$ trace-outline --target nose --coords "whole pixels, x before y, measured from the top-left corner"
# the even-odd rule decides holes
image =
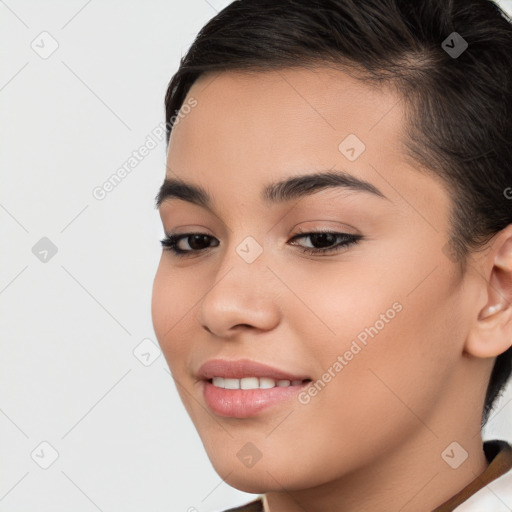
[[[279,282],[267,266],[263,253],[254,261],[250,263],[244,260],[234,248],[230,247],[223,256],[223,260],[219,265],[207,292],[198,306],[198,319],[203,328],[216,336],[226,338],[232,337],[242,330],[251,329],[266,331],[275,328],[279,323],[281,316],[281,311],[277,303]]]

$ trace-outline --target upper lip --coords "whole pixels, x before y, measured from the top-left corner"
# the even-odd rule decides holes
[[[275,380],[288,380],[292,381],[301,380],[307,380],[310,378],[303,374],[293,374],[265,364],[247,359],[230,360],[224,359],[212,359],[203,364],[198,371],[198,377],[204,380],[208,380],[214,377],[234,378],[239,379],[246,377],[264,377],[271,378]]]

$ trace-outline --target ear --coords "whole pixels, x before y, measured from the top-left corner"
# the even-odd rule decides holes
[[[465,347],[465,352],[473,356],[483,358],[490,358],[498,356],[512,346],[512,223],[495,236],[490,249],[478,263],[478,271],[482,278],[483,293],[487,299],[485,306],[477,311],[477,316],[466,340]]]

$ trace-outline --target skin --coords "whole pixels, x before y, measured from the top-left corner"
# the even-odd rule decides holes
[[[180,395],[216,471],[231,486],[250,493],[265,493],[265,511],[276,512],[431,511],[482,473],[489,466],[483,454],[480,421],[487,383],[496,356],[509,348],[512,337],[512,225],[495,236],[485,251],[471,256],[464,276],[446,253],[450,197],[441,181],[407,158],[402,143],[407,132],[400,97],[390,89],[371,87],[338,70],[319,68],[314,70],[294,69],[253,73],[227,72],[202,76],[187,93],[198,103],[173,129],[168,152],[167,175],[204,186],[214,199],[215,212],[179,199],[169,199],[158,208],[165,232],[206,232],[221,244],[181,259],[163,251],[153,286],[152,314],[155,331]],[[403,307],[307,405],[294,399],[247,419],[219,417],[207,408],[196,373],[201,364],[214,357],[249,358],[318,380],[366,327],[372,326],[396,301]],[[375,185],[388,199],[339,187],[269,207],[259,197],[265,184],[314,170],[342,169]],[[366,238],[329,256],[309,255],[289,242],[300,228],[307,232],[324,229],[362,234]],[[364,142],[366,150],[352,163],[337,149],[341,141],[351,132]],[[246,236],[254,237],[264,250],[250,265],[235,250]],[[452,469],[440,455],[455,440],[469,455],[457,469]],[[241,463],[236,453],[249,441],[261,452],[261,459],[250,468]],[[311,237],[296,241],[303,246],[312,246]],[[190,249],[186,239],[179,247]]]

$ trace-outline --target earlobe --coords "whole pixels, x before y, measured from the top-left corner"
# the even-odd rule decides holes
[[[512,346],[512,225],[510,225],[500,233],[493,244],[493,250],[488,253],[480,268],[482,275],[489,276],[487,281],[482,280],[488,302],[481,308],[469,333],[463,350],[474,357],[487,358],[497,357]]]

